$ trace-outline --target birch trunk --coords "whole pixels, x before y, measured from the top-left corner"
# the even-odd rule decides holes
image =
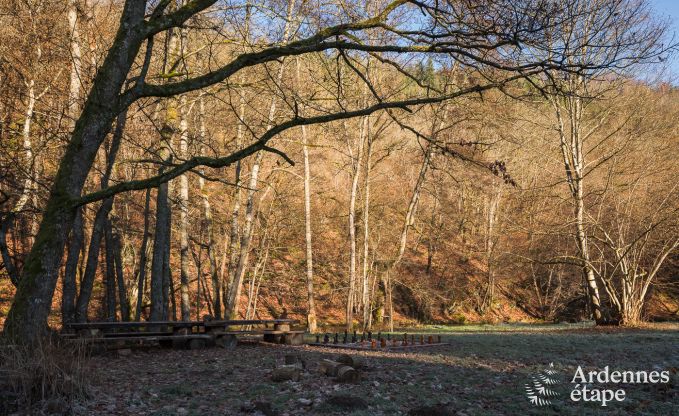
[[[188,175],[185,173],[179,177],[179,198],[180,216],[179,223],[180,245],[180,285],[181,307],[181,318],[184,322],[190,320],[189,285],[189,258],[188,215],[189,193]],[[182,96],[180,105],[179,144],[179,155],[182,160],[188,159],[188,123],[186,111],[186,101],[185,96]]]
[[[222,260],[219,283],[223,286],[223,293],[217,292],[217,297],[222,298],[225,308],[229,297],[229,292],[235,279],[237,267],[239,247],[239,223],[241,200],[241,193],[242,179],[241,179],[242,167],[241,160],[237,160],[235,168],[235,178],[234,182],[235,186],[232,198],[233,202],[229,240],[224,242],[224,253]],[[245,108],[245,98],[241,92],[239,99],[239,121],[237,126],[236,143],[237,150],[241,149],[244,132]],[[249,1],[246,4],[244,29],[245,37],[246,46],[250,40],[250,30],[251,8]],[[228,242],[229,262],[229,270],[228,283],[224,280],[226,268],[227,247]],[[245,83],[245,79],[242,73],[239,77],[241,85]],[[220,314],[215,313],[218,320]]]
[[[311,216],[311,185],[308,140],[306,126],[301,126],[303,156],[304,162],[304,171],[303,175],[304,187],[305,232],[306,275],[307,285],[307,326],[308,332],[313,333],[317,332],[317,320],[315,306],[314,291],[313,268],[313,250],[312,239]],[[296,82],[298,87],[301,87],[300,76],[300,61],[298,57],[296,59]],[[303,107],[300,110],[303,116]]]
[[[574,204],[576,233],[576,239],[590,306],[594,320],[598,323],[604,323],[600,296],[598,286],[590,259],[587,233],[585,228],[584,179],[584,155],[582,151],[583,144],[579,133],[580,125],[580,119],[582,115],[581,97],[566,98],[570,101],[570,108],[568,112],[568,123],[569,127],[567,131],[561,104],[556,98],[552,100],[552,105],[555,111],[560,144],[567,181]]]
[[[214,244],[213,219],[211,205],[209,199],[208,192],[205,186],[205,181],[203,177],[199,175],[199,189],[203,205],[207,238],[206,244],[209,266],[209,271],[213,284],[215,296],[219,299],[221,292],[221,281],[217,273],[217,265]],[[205,109],[202,95],[199,99],[199,131],[201,143],[205,143],[207,136],[205,122]]]
[[[349,283],[349,288],[347,296],[346,313],[346,329],[349,331],[353,329],[353,314],[355,306],[356,282],[356,273],[357,251],[355,215],[356,215],[356,203],[361,162],[363,158],[363,154],[366,117],[360,120],[361,125],[359,134],[357,155],[353,163],[352,181],[349,205],[348,220],[350,248]]]
[[[366,137],[367,143],[365,167],[363,200],[364,204],[363,211],[363,259],[362,282],[362,290],[363,324],[364,330],[370,329],[372,309],[371,303],[370,292],[369,272],[370,268],[369,251],[369,238],[370,240],[369,223],[370,195],[370,177],[372,149],[372,139],[370,135],[370,131],[368,131]],[[370,125],[368,120],[368,130]]]

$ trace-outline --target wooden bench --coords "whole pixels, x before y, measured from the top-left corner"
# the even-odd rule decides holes
[[[305,331],[301,330],[292,330],[288,331],[276,330],[241,330],[239,331],[214,331],[210,333],[216,337],[226,337],[249,336],[247,335],[256,336],[263,336],[263,341],[280,344],[295,345],[299,345],[303,344]]]
[[[127,348],[133,346],[139,346],[151,344],[157,344],[164,347],[196,349],[200,349],[213,344],[214,340],[212,336],[204,334],[192,334],[188,335],[164,335],[160,336],[156,335],[148,336],[125,336],[105,337],[87,338],[81,339],[85,342],[93,344],[107,344],[108,347],[117,348]]]

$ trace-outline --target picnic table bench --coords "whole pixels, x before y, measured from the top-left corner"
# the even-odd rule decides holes
[[[62,336],[67,339],[80,339],[88,343],[105,345],[120,348],[132,346],[155,344],[192,349],[202,348],[208,345],[217,345],[227,348],[237,345],[237,335],[263,335],[263,341],[291,344],[302,344],[304,331],[291,331],[290,325],[298,323],[295,319],[267,319],[263,320],[217,320],[195,321],[152,321],[130,322],[94,322],[65,324]],[[233,326],[272,325],[273,329],[266,328],[262,329],[232,330]]]
[[[238,335],[263,335],[263,341],[268,342],[284,344],[298,345],[302,343],[304,331],[294,331],[289,327],[300,322],[294,319],[271,319],[269,320],[220,320],[206,321],[204,325],[207,332],[215,336],[218,343],[222,343],[229,345],[234,343]],[[253,325],[273,325],[273,329],[260,329],[232,330],[231,327],[238,326],[251,326]]]

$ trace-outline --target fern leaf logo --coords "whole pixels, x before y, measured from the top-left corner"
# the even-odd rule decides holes
[[[560,382],[557,377],[557,373],[552,362],[549,367],[530,377],[530,382],[524,385],[526,396],[531,404],[537,406],[547,406],[552,404],[552,400],[558,397],[559,393],[552,388]]]

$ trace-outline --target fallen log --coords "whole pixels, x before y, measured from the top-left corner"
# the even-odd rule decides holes
[[[345,364],[327,359],[324,359],[319,362],[319,369],[322,374],[333,377],[337,376],[338,371],[340,367],[345,366]]]
[[[272,381],[276,382],[287,381],[289,380],[294,381],[299,381],[301,376],[301,369],[294,365],[285,365],[275,369],[272,373],[271,377]]]

